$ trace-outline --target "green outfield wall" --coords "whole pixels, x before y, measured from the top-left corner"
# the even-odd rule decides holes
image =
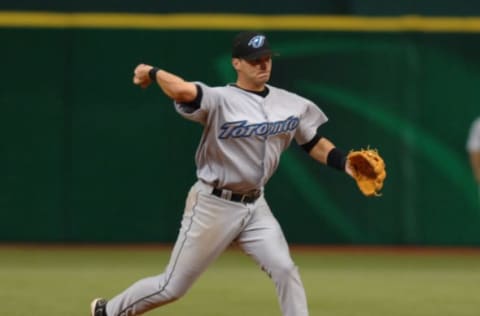
[[[138,62],[151,63],[172,71],[189,80],[199,80],[211,85],[220,85],[235,80],[229,57],[229,46],[236,29],[198,29],[101,27],[101,16],[92,28],[68,23],[56,27],[0,26],[0,140],[0,241],[80,242],[172,242],[176,237],[187,191],[195,179],[194,153],[201,134],[201,127],[180,117],[158,89],[140,90],[132,84],[132,70]],[[480,245],[480,206],[464,145],[470,124],[480,113],[480,32],[467,27],[462,31],[423,31],[412,29],[388,31],[269,29],[267,33],[273,46],[281,55],[274,60],[272,84],[291,90],[315,101],[331,120],[318,131],[345,149],[375,146],[386,159],[388,175],[382,197],[369,199],[362,196],[351,179],[310,159],[298,146],[292,145],[282,158],[279,169],[266,188],[266,195],[289,240],[294,243],[339,244]],[[418,25],[428,25],[430,20],[421,20]]]
[[[472,0],[408,0],[396,1],[374,0],[324,0],[320,1],[304,0],[289,1],[283,0],[245,0],[233,2],[214,0],[197,1],[193,0],[174,1],[128,0],[86,0],[80,1],[46,0],[39,1],[33,0],[1,0],[0,9],[5,10],[51,11],[76,12],[121,12],[172,13],[185,12],[208,13],[236,13],[273,14],[313,14],[385,16],[407,15],[438,16],[474,16],[480,14],[480,3]]]

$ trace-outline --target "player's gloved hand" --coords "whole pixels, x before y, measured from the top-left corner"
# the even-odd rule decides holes
[[[381,196],[380,191],[383,187],[383,184],[386,177],[386,173],[384,160],[382,159],[377,150],[371,149],[367,149],[365,150],[353,150],[347,155],[346,172],[354,178],[361,192],[366,196]]]
[[[152,82],[152,81],[149,76],[149,72],[153,67],[150,65],[143,64],[139,64],[135,69],[134,71],[133,84],[138,85],[143,88],[147,88]]]

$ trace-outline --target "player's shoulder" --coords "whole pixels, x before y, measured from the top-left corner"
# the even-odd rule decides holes
[[[199,81],[192,82],[200,87],[203,93],[203,94],[216,95],[220,96],[221,95],[227,95],[229,92],[228,86],[211,86]]]
[[[203,82],[199,81],[195,81],[191,82],[199,86],[203,89],[207,89],[218,90],[223,88],[225,87],[219,86],[211,86]]]
[[[294,92],[282,88],[274,87],[276,86],[267,85],[272,94],[272,95],[276,95],[282,98],[285,98],[293,100],[297,100],[298,102],[307,103],[313,103],[313,102],[306,98]]]
[[[289,96],[295,96],[296,94],[292,92],[282,88],[276,87],[271,85],[267,85],[268,88],[272,94],[275,94]]]

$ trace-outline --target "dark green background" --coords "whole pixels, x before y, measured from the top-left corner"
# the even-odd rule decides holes
[[[229,45],[235,31],[211,31],[0,28],[0,180],[0,241],[116,242],[170,242],[175,239],[187,191],[195,179],[194,154],[201,132],[200,127],[179,117],[166,97],[156,88],[141,91],[131,83],[133,67],[140,62],[155,64],[190,80],[199,80],[211,85],[222,85],[235,79],[229,61]],[[396,33],[268,31],[271,42],[281,56],[274,61],[272,84],[288,89],[314,100],[331,119],[319,131],[345,150],[369,146],[378,148],[386,160],[388,176],[382,198],[364,198],[348,177],[313,161],[294,144],[283,157],[279,170],[266,187],[266,195],[289,240],[294,243],[353,244],[480,245],[480,209],[464,146],[470,123],[479,114],[480,54],[480,34],[400,32]],[[43,9],[33,4],[18,2],[14,5],[7,2],[0,9]],[[81,11],[103,10],[111,4],[107,2],[88,7],[88,1],[77,8]],[[344,2],[356,14],[360,1]],[[317,13],[334,13],[338,11],[319,9]],[[60,11],[72,9],[52,3]],[[147,6],[139,2],[137,12]],[[181,11],[173,8],[158,11]]]
[[[231,1],[205,0],[201,1],[187,0],[180,1],[122,0],[84,0],[80,1],[46,0],[39,1],[33,0],[2,0],[0,8],[4,10],[30,10],[53,11],[100,12],[128,12],[167,13],[190,12],[208,13],[212,12],[219,13],[287,14],[320,14],[353,15],[382,16],[387,15],[416,14],[432,16],[470,16],[480,14],[480,2],[467,0],[406,0],[396,1],[374,0],[324,0],[320,1],[304,0],[289,1],[283,0],[253,0]]]

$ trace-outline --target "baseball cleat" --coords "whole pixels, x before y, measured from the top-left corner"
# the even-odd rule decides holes
[[[107,316],[106,314],[106,310],[107,300],[106,300],[102,298],[95,298],[91,303],[91,316]]]

